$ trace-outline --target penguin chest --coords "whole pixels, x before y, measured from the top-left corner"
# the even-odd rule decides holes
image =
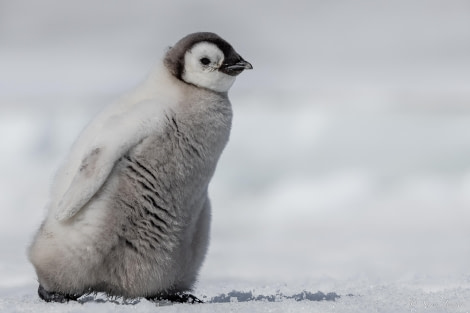
[[[183,126],[170,118],[166,131],[148,137],[121,159],[116,169],[118,181],[113,197],[120,223],[117,227],[120,240],[129,248],[140,254],[152,254],[157,250],[159,255],[168,254],[181,244],[183,239],[187,237],[186,231],[193,228],[206,200],[208,184],[213,174],[221,149],[212,144],[207,144],[207,138],[196,133],[188,133]]]

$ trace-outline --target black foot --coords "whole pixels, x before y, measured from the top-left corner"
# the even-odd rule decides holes
[[[39,285],[38,292],[39,297],[43,300],[47,302],[56,302],[63,303],[67,302],[71,300],[75,301],[82,295],[75,295],[65,294],[57,292],[50,292],[45,290],[42,285]]]
[[[148,300],[156,302],[166,301],[176,303],[190,303],[188,304],[204,303],[204,302],[193,295],[192,294],[180,293],[176,293],[172,294],[164,294],[153,297],[147,297],[147,301]]]

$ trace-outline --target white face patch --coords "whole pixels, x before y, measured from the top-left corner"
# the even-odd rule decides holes
[[[210,89],[219,92],[227,92],[235,81],[235,76],[231,76],[219,71],[219,67],[223,64],[224,58],[223,52],[214,44],[207,42],[200,42],[185,53],[184,60],[185,64],[184,71],[182,76],[183,80],[194,85]]]

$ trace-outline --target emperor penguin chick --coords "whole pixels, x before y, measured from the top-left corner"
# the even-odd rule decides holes
[[[53,182],[47,216],[39,229],[29,250],[29,256],[38,276],[40,297],[45,300],[63,302],[91,292],[104,292],[111,296],[159,298],[168,298],[174,300],[189,300],[176,296],[191,290],[206,253],[208,244],[211,210],[208,195],[208,185],[215,170],[218,159],[228,140],[231,126],[232,112],[227,93],[239,73],[253,67],[235,51],[230,44],[214,33],[202,32],[191,34],[183,38],[168,50],[161,65],[152,72],[144,83],[101,112],[84,130],[75,143]]]

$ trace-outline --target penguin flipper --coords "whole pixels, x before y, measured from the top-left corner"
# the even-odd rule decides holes
[[[108,156],[104,147],[96,147],[89,152],[82,160],[78,171],[75,175],[70,186],[61,199],[58,205],[58,209],[56,212],[56,216],[57,220],[62,221],[69,219],[77,213],[98,191],[108,178],[116,162],[120,155],[113,158]]]
[[[81,157],[76,167],[72,167],[72,178],[68,187],[58,200],[54,206],[55,217],[59,221],[64,221],[74,216],[99,190],[104,185],[114,166],[119,159],[151,133],[157,131],[161,123],[162,115],[157,113],[163,111],[157,107],[155,101],[148,100],[137,103],[133,106],[131,110],[109,116],[104,121],[100,121],[102,128],[95,138],[85,137],[85,139],[90,141],[90,144],[86,144],[86,148],[80,153]]]

